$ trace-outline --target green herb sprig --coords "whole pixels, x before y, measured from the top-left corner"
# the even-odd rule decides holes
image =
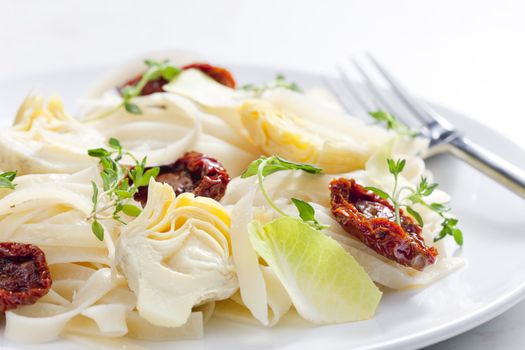
[[[146,84],[161,77],[168,81],[170,81],[176,77],[182,70],[179,68],[173,65],[167,60],[160,62],[152,60],[145,60],[144,62],[148,68],[139,81],[135,85],[126,86],[120,90],[123,99],[122,103],[117,106],[113,109],[99,116],[94,119],[101,119],[115,112],[123,107],[129,113],[138,115],[143,113],[137,104],[133,103],[132,99],[140,95]]]
[[[123,98],[123,102],[122,104],[128,113],[137,114],[141,114],[142,112],[138,106],[131,102],[132,98],[139,96],[146,84],[161,77],[168,81],[170,81],[178,75],[181,71],[181,69],[170,64],[168,60],[160,62],[152,60],[145,60],[145,64],[149,67],[142,76],[139,82],[133,86],[127,86],[122,89],[121,92]]]
[[[278,171],[295,170],[301,170],[308,173],[314,174],[318,174],[322,172],[322,169],[312,165],[292,162],[276,156],[266,157],[262,156],[250,164],[247,169],[241,176],[241,178],[246,178],[257,175],[259,188],[265,199],[274,210],[283,216],[289,216],[273,202],[264,187],[264,178]],[[317,230],[325,229],[327,227],[319,223],[315,217],[315,209],[308,203],[302,200],[295,198],[290,199],[297,209],[300,217],[304,221]]]
[[[241,178],[247,178],[252,176],[257,175],[262,163],[264,162],[264,166],[262,168],[262,176],[265,177],[279,171],[288,170],[301,170],[309,173],[316,174],[321,173],[322,169],[310,164],[297,163],[286,160],[278,156],[274,156],[268,157],[262,156],[251,163],[245,171],[241,176]]]
[[[424,198],[430,195],[438,187],[438,183],[428,183],[427,177],[422,177],[415,191],[406,198],[411,202],[420,204],[432,210],[440,215],[443,219],[441,224],[442,228],[439,233],[434,239],[434,241],[439,241],[448,235],[453,237],[456,243],[461,246],[463,243],[463,235],[461,230],[457,227],[458,219],[446,216],[446,214],[451,209],[442,203],[427,203]]]
[[[278,74],[273,81],[261,85],[251,84],[245,84],[239,88],[243,90],[252,92],[256,95],[260,95],[266,90],[278,88],[283,88],[297,92],[302,92],[302,91],[298,84],[294,82],[287,81],[286,77],[282,74]]]
[[[88,150],[88,154],[93,157],[98,158],[101,169],[100,175],[102,180],[102,189],[92,180],[93,193],[92,197],[93,209],[87,220],[92,222],[91,227],[94,234],[101,242],[104,238],[104,229],[99,220],[115,220],[121,223],[126,224],[121,218],[121,213],[134,217],[138,216],[141,212],[140,208],[129,202],[137,192],[140,187],[147,186],[151,178],[155,178],[161,170],[157,167],[146,170],[147,156],[139,161],[129,152],[125,151],[118,140],[114,138],[110,138],[108,143],[111,149],[98,148]],[[128,167],[120,164],[119,162],[125,155],[130,157],[136,164],[132,167]],[[111,215],[103,215],[103,213],[112,208],[113,210]],[[103,206],[98,206],[103,198],[108,203]]]
[[[394,177],[394,187],[391,195],[378,188],[369,186],[364,188],[373,192],[382,198],[390,201],[394,205],[396,223],[400,226],[400,208],[404,207],[407,211],[418,223],[423,228],[424,222],[421,216],[411,205],[420,204],[439,214],[443,220],[441,224],[442,228],[433,241],[439,241],[448,235],[453,237],[456,243],[461,246],[463,245],[463,238],[462,231],[457,227],[458,219],[447,216],[446,213],[451,210],[443,203],[428,203],[424,198],[431,195],[438,186],[438,183],[429,183],[426,177],[421,177],[420,181],[416,189],[406,186],[398,188],[398,180],[399,176],[404,169],[406,164],[406,160],[402,159],[395,161],[392,159],[387,159],[389,171]],[[402,191],[407,191],[411,193],[402,200],[400,199]]]
[[[375,119],[377,123],[384,123],[387,129],[395,131],[400,134],[409,136],[413,138],[418,135],[418,131],[409,128],[405,125],[397,120],[394,116],[382,110],[376,110],[378,111],[369,112],[369,115]]]
[[[5,172],[0,174],[0,188],[16,189],[15,188],[16,184],[13,184],[14,179],[16,178],[17,172],[9,171],[10,172]]]

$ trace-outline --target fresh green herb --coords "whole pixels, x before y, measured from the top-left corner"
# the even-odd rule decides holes
[[[301,90],[297,83],[287,81],[285,76],[279,73],[276,77],[274,82],[277,87],[280,87],[288,89],[293,91],[300,92],[301,92]]]
[[[127,215],[132,217],[136,217],[140,215],[141,211],[141,209],[134,205],[128,204],[124,204],[122,207],[122,211]]]
[[[123,105],[126,111],[132,114],[142,114],[142,112],[140,108],[135,104],[128,101],[132,98],[130,97],[125,97],[124,96],[125,100],[123,103]]]
[[[435,183],[428,183],[427,177],[422,177],[415,191],[406,198],[411,202],[420,204],[432,210],[440,215],[443,219],[442,228],[438,235],[434,239],[434,241],[438,241],[449,235],[453,237],[457,244],[461,246],[463,243],[462,231],[457,226],[458,220],[455,218],[451,218],[445,215],[451,210],[443,203],[427,203],[424,198],[432,194],[439,184]]]
[[[160,169],[156,167],[146,170],[146,164],[147,158],[145,157],[139,162],[132,154],[124,150],[118,139],[110,138],[108,142],[110,149],[99,148],[88,150],[88,154],[93,157],[98,158],[101,169],[100,175],[102,180],[102,192],[96,183],[92,182],[93,193],[92,198],[93,209],[87,219],[92,221],[92,230],[96,237],[102,241],[104,237],[104,229],[99,221],[112,219],[122,223],[121,212],[129,216],[136,217],[141,213],[141,209],[129,202],[137,192],[140,187],[147,186],[151,178],[155,178],[158,174]],[[119,162],[123,156],[128,156],[136,162],[133,167],[122,166]],[[106,204],[99,208],[100,199],[105,199]],[[110,209],[113,210],[111,215],[107,215],[102,214]]]
[[[322,172],[322,169],[312,165],[308,164],[297,163],[288,161],[278,156],[273,156],[269,157],[261,156],[260,158],[254,161],[249,165],[247,169],[241,176],[241,178],[247,178],[256,175],[258,171],[261,164],[265,161],[265,165],[263,168],[263,176],[267,176],[272,174],[278,171],[287,170],[301,170],[310,173],[316,174]]]
[[[285,76],[281,74],[278,74],[273,81],[261,85],[249,84],[244,85],[239,88],[243,90],[252,92],[257,95],[261,94],[266,90],[278,88],[283,88],[291,90],[297,92],[302,92],[302,91],[298,84],[294,82],[287,81]]]
[[[16,189],[15,188],[16,184],[13,184],[13,181],[18,173],[11,171],[8,172],[5,172],[0,174],[0,188]]]
[[[395,212],[395,219],[397,224],[400,225],[400,211],[399,196],[401,192],[397,190],[398,186],[398,180],[399,174],[403,171],[407,161],[403,159],[395,161],[391,159],[387,159],[389,171],[394,177],[394,186],[393,191],[391,195],[377,188],[373,187],[367,187],[365,188],[375,193],[384,199],[390,199],[394,206]]]
[[[146,60],[145,63],[148,67],[146,71],[142,76],[139,82],[133,86],[126,86],[121,91],[123,98],[123,105],[128,112],[134,114],[141,114],[142,112],[139,107],[131,102],[132,98],[139,96],[146,84],[161,77],[168,81],[170,81],[180,73],[180,69],[170,64],[168,60],[160,62],[150,60]]]
[[[170,64],[169,60],[165,60],[160,62],[154,60],[146,59],[145,64],[151,69],[155,72],[150,74],[152,74],[151,80],[157,79],[158,77],[162,76],[165,80],[169,81],[176,77],[181,71],[181,69]]]
[[[308,203],[302,200],[296,198],[292,198],[291,201],[296,207],[300,216],[303,221],[309,224],[316,229],[319,230],[326,228],[327,226],[320,224],[315,217],[315,209]]]
[[[411,207],[410,206],[406,206],[406,208],[408,212],[418,223],[422,228],[424,226],[424,222],[420,214]]]
[[[93,221],[91,227],[92,231],[97,238],[101,241],[103,241],[104,237],[104,229],[103,227],[97,219],[93,219]]]
[[[312,165],[308,164],[295,163],[290,161],[285,160],[277,156],[266,157],[262,156],[250,164],[247,169],[241,176],[241,178],[246,178],[257,175],[259,188],[264,197],[271,207],[281,215],[284,216],[289,216],[285,212],[278,207],[269,196],[263,184],[265,177],[279,171],[294,170],[301,170],[308,173],[317,174],[321,173],[322,169]],[[320,224],[315,218],[315,209],[308,203],[299,199],[291,198],[292,202],[296,207],[301,218],[304,221],[316,229],[320,230],[327,227]]]
[[[139,96],[147,83],[161,77],[168,81],[170,81],[176,77],[181,71],[181,69],[170,64],[168,60],[160,62],[152,60],[144,60],[148,68],[139,81],[134,85],[126,86],[120,90],[123,99],[122,103],[113,109],[94,119],[101,119],[113,113],[123,107],[128,112],[132,114],[142,114],[142,111],[138,105],[132,102],[132,98]]]
[[[441,225],[442,227],[441,231],[440,232],[437,237],[434,238],[434,241],[438,241],[442,239],[448,235],[452,236],[457,244],[461,246],[463,244],[463,240],[462,231],[456,226],[458,222],[459,221],[455,218],[445,218]]]
[[[406,186],[398,189],[398,178],[405,166],[406,162],[404,159],[395,161],[391,159],[387,160],[389,171],[394,177],[394,187],[391,195],[375,187],[365,187],[384,199],[390,200],[394,207],[396,223],[400,225],[400,217],[399,210],[403,206],[407,211],[418,223],[422,227],[425,225],[421,216],[417,211],[413,209],[412,205],[417,204],[423,205],[441,216],[443,220],[441,224],[442,228],[438,235],[434,239],[434,241],[439,241],[448,235],[453,237],[456,243],[461,246],[463,243],[462,231],[457,227],[458,219],[447,216],[446,213],[451,210],[443,203],[428,203],[424,198],[431,195],[438,186],[438,183],[429,183],[426,177],[421,177],[420,181],[415,190],[413,188]],[[408,191],[411,193],[403,200],[400,199],[400,194],[404,191]]]
[[[373,112],[369,112],[369,115],[373,117],[378,123],[385,123],[386,128],[390,130],[394,130],[400,134],[407,135],[411,137],[417,137],[418,132],[409,128],[405,125],[400,122],[393,116],[387,112],[382,110],[378,110]]]

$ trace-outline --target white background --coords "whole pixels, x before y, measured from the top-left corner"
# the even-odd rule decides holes
[[[287,1],[283,0],[249,1],[119,1],[97,0],[84,1],[60,0],[54,1],[0,0],[0,81],[15,78],[26,79],[30,88],[32,74],[115,63],[150,50],[181,48],[193,50],[222,61],[274,65],[323,72],[332,71],[334,64],[353,54],[371,51],[377,56],[418,95],[461,111],[501,132],[525,149],[525,112],[523,106],[525,95],[525,3],[518,1],[443,0],[439,1],[380,0],[364,1]],[[525,348],[525,304],[521,304],[499,318],[468,333],[436,346],[432,349]],[[12,118],[5,111],[0,107],[0,118]],[[490,148],[490,139],[485,144]]]

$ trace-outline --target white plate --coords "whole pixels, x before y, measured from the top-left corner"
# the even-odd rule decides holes
[[[465,244],[461,254],[469,262],[465,268],[427,288],[401,292],[386,292],[374,319],[368,321],[320,327],[293,324],[285,321],[273,329],[237,324],[214,318],[206,326],[204,340],[170,343],[151,343],[146,346],[156,349],[176,348],[181,349],[201,349],[228,350],[241,348],[262,349],[407,349],[420,348],[451,337],[485,322],[503,312],[525,297],[525,214],[525,202],[502,187],[464,164],[444,154],[433,159],[428,162],[442,188],[449,192],[453,199],[451,204],[464,232]],[[0,124],[5,125],[11,120],[18,104],[31,88],[45,86],[45,92],[56,92],[63,96],[69,109],[73,111],[75,98],[82,95],[105,69],[92,68],[84,70],[67,71],[0,82]],[[525,153],[502,136],[480,124],[452,112],[441,109],[444,114],[474,140],[488,147],[518,165],[525,168]],[[245,66],[234,66],[232,70],[240,82],[249,82],[269,80],[278,72],[286,73],[289,78],[305,86],[320,85],[317,77],[308,73],[291,72],[270,68],[257,68]],[[78,345],[62,341],[53,343],[28,347],[36,349],[83,349]],[[27,345],[13,344],[0,339],[4,349],[27,349]]]

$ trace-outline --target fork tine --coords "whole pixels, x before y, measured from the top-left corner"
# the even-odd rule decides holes
[[[403,117],[403,113],[399,112],[384,96],[384,94],[377,85],[371,78],[369,73],[367,73],[364,67],[354,58],[352,61],[355,67],[363,77],[368,88],[372,94],[375,99],[377,104],[384,110],[392,114],[405,125],[410,126],[414,124]]]
[[[368,117],[368,112],[377,108],[374,105],[368,102],[366,98],[363,97],[359,91],[355,86],[352,80],[341,66],[337,64],[337,68],[339,75],[343,78],[343,82],[347,89],[350,93],[356,100],[363,110],[364,114]]]
[[[335,83],[334,79],[324,75],[323,74],[320,78],[328,89],[334,94],[338,101],[341,106],[351,115],[358,115],[360,111],[357,110],[358,106],[352,103],[354,101],[349,101],[346,91],[346,89],[342,87]]]
[[[431,108],[416,101],[400,83],[368,52],[366,55],[370,61],[381,74],[391,87],[393,91],[405,105],[409,109],[413,112],[415,116],[423,122],[427,126],[434,123],[438,123],[443,129],[453,130],[454,128],[452,124],[440,116],[434,111]]]

